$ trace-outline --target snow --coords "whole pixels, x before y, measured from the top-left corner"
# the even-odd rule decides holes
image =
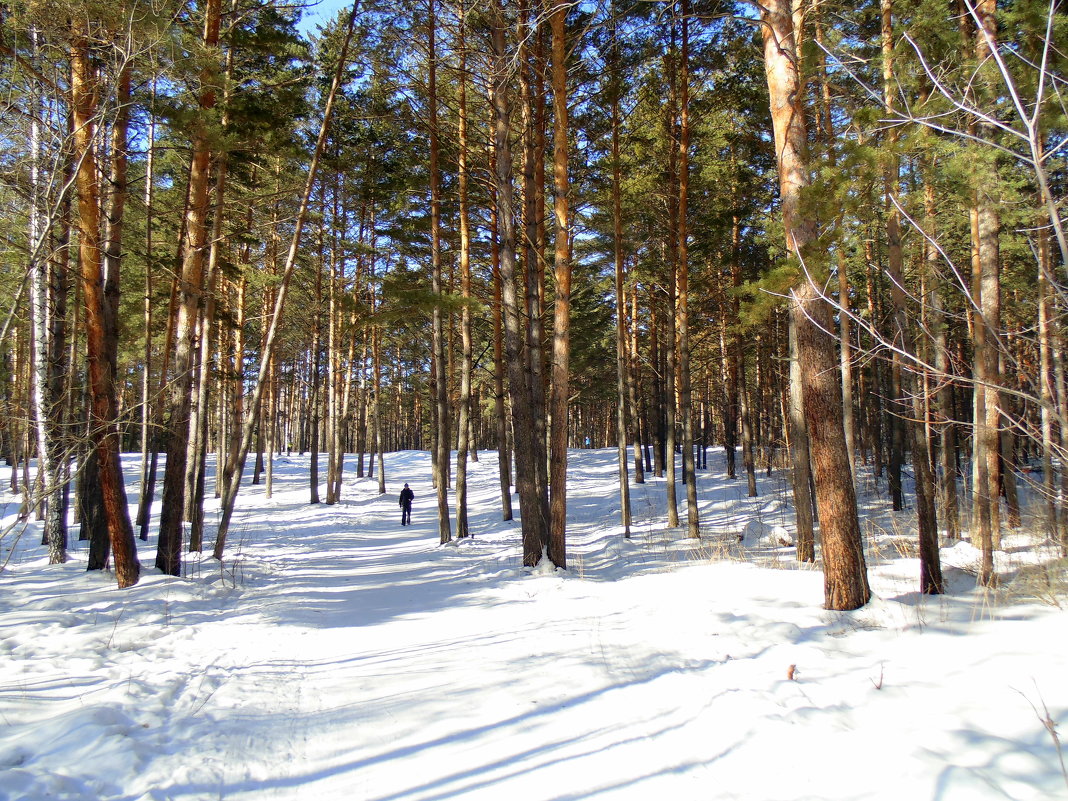
[[[521,567],[519,523],[499,520],[496,454],[484,451],[470,468],[472,539],[439,546],[428,454],[409,451],[386,456],[390,494],[377,496],[377,480],[355,479],[350,458],[341,504],[307,504],[307,455],[277,458],[273,497],[265,499],[263,485],[242,487],[225,562],[195,555],[180,579],[151,570],[153,551],[142,543],[143,580],[133,589],[117,590],[112,574],[85,572],[85,546],[74,541],[70,563],[49,567],[36,523],[9,532],[0,544],[0,800],[325,799],[381,801],[600,799],[753,799],[959,800],[1068,798],[1060,752],[1042,720],[1068,720],[1068,614],[1058,607],[1068,596],[1037,563],[1056,552],[1023,533],[1007,539],[998,561],[1006,583],[995,595],[975,588],[978,553],[963,541],[943,550],[949,592],[940,598],[921,596],[909,516],[889,514],[869,483],[865,501],[872,602],[854,613],[824,611],[821,572],[797,563],[778,537],[792,538],[792,516],[782,476],[760,477],[760,499],[745,498],[744,480],[726,481],[718,465],[698,478],[705,535],[699,543],[663,526],[663,482],[633,486],[636,523],[631,540],[622,538],[614,450],[577,450],[570,455],[568,571]],[[405,480],[416,490],[412,527],[401,528],[396,495]],[[130,495],[136,497],[137,456],[126,456]],[[3,524],[11,525],[18,500],[6,494]]]
[[[792,546],[796,544],[793,535],[786,527],[777,524],[771,525],[765,523],[757,516],[748,521],[739,536],[739,540],[750,545],[779,546]]]

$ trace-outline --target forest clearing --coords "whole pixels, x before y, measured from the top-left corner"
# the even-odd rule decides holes
[[[745,497],[744,482],[722,478],[723,452],[712,454],[718,472],[699,478],[701,510],[711,529],[701,545],[657,522],[659,480],[636,495],[635,531],[626,541],[619,526],[613,449],[572,452],[573,556],[569,571],[522,567],[519,524],[501,521],[496,505],[496,453],[486,452],[472,468],[472,538],[438,544],[429,453],[387,454],[390,492],[381,497],[375,480],[353,479],[339,505],[306,504],[307,456],[278,457],[275,495],[267,501],[261,484],[241,494],[232,557],[191,559],[185,579],[148,572],[134,589],[118,590],[109,574],[86,570],[83,544],[63,566],[49,566],[36,524],[16,543],[4,540],[0,590],[0,797],[12,801],[335,799],[682,799],[959,800],[1068,798],[1059,751],[1041,719],[1068,719],[1068,617],[1027,573],[1044,549],[1019,541],[998,556],[1004,584],[995,596],[975,585],[981,555],[965,542],[943,548],[948,593],[935,597],[918,592],[919,562],[898,540],[915,529],[912,513],[874,513],[864,521],[874,599],[858,612],[823,611],[821,575],[777,541],[736,541],[740,532],[793,524],[783,483],[761,475],[759,500]],[[401,527],[397,496],[404,480],[417,492],[412,527]],[[862,492],[866,508],[886,505]]]

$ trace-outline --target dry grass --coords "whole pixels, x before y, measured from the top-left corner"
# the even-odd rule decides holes
[[[1068,558],[1062,557],[1020,567],[1011,581],[1007,583],[1004,589],[1009,598],[1037,601],[1060,609],[1068,606]]]

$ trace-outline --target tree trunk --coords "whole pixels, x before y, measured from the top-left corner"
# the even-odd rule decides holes
[[[933,335],[935,375],[938,385],[935,395],[935,406],[939,421],[939,468],[938,489],[943,522],[948,537],[955,540],[960,537],[959,507],[956,481],[957,473],[955,458],[956,445],[952,395],[953,391],[951,368],[946,336],[946,326],[940,288],[934,283],[940,271],[940,254],[934,245],[937,235],[937,217],[934,188],[929,178],[925,178],[925,216],[926,220],[925,263],[930,286],[929,297],[929,326]],[[927,164],[924,173],[931,173],[932,165]]]
[[[638,311],[638,289],[636,281],[631,292],[631,306],[629,340],[627,355],[627,380],[628,404],[632,428],[633,453],[636,484],[645,484],[645,473],[643,462],[644,449],[641,434],[641,416],[637,393],[640,365],[638,349],[637,317]]]
[[[218,156],[216,170],[214,215],[206,276],[206,300],[201,305],[200,326],[196,367],[198,372],[193,385],[193,407],[190,417],[191,452],[186,471],[187,517],[190,523],[189,552],[201,552],[203,544],[204,500],[206,458],[208,446],[208,415],[211,393],[212,346],[216,313],[216,289],[218,282],[220,251],[225,245],[223,238],[224,201],[227,179],[227,158],[225,153]],[[228,56],[228,74],[232,74],[232,56]],[[227,125],[227,116],[224,112],[223,127]]]
[[[924,423],[923,396],[913,368],[903,369],[903,358],[914,359],[917,353],[907,321],[907,315],[898,203],[900,160],[895,154],[897,135],[891,130],[888,134],[888,157],[884,175],[884,187],[886,199],[887,268],[894,311],[894,344],[893,367],[896,385],[894,398],[898,405],[895,417],[895,451],[902,451],[898,431],[907,427],[910,435],[916,499],[922,592],[926,594],[941,594],[944,588],[940,564],[934,490],[928,441]],[[889,117],[893,118],[895,87],[892,29],[892,0],[881,0],[884,104]],[[900,495],[900,472],[897,489]],[[911,398],[911,404],[906,403],[905,398]]]
[[[312,324],[311,363],[311,371],[309,391],[309,452],[309,504],[320,504],[319,486],[319,464],[320,414],[321,398],[320,400],[322,343],[323,272],[326,267],[323,227],[319,229],[318,236],[318,261],[316,269],[314,297],[315,307]],[[320,197],[320,211],[325,221],[326,204],[323,199],[324,191]]]
[[[465,302],[461,312],[461,332],[462,354],[458,420],[458,433],[456,483],[456,529],[458,538],[464,538],[470,535],[467,504],[467,468],[471,439],[471,406],[473,355],[470,300],[472,296],[471,283],[469,213],[468,209],[467,79],[466,75],[467,61],[465,30],[467,22],[464,0],[458,0],[459,95],[458,166],[460,260],[461,292]]]
[[[189,199],[185,222],[186,231],[180,278],[179,301],[177,311],[175,354],[175,376],[169,387],[167,403],[168,417],[166,425],[167,451],[160,519],[156,567],[170,575],[181,575],[182,515],[184,508],[185,473],[187,457],[194,353],[195,329],[203,287],[204,251],[207,236],[208,192],[211,163],[211,139],[206,119],[202,118],[196,124],[189,177]],[[218,47],[221,0],[206,0],[203,44],[209,52]],[[205,67],[202,76],[202,90],[199,103],[201,113],[206,116],[215,106],[218,63]]]
[[[108,335],[109,323],[99,240],[100,222],[99,189],[93,141],[97,91],[89,58],[89,46],[86,32],[74,29],[71,47],[71,105],[74,123],[74,141],[73,160],[77,165],[76,181],[78,192],[79,263],[86,316],[86,342],[91,399],[91,435],[99,470],[99,483],[119,588],[137,584],[140,570],[122,477],[119,455],[119,441],[115,415],[114,361],[109,361]],[[114,275],[113,286],[117,287],[118,276]]]
[[[902,478],[905,446],[906,420],[913,416],[906,401],[911,388],[904,385],[902,348],[910,356],[914,355],[905,320],[900,222],[900,213],[896,205],[900,170],[900,158],[896,156],[897,138],[896,129],[891,128],[886,134],[883,176],[887,257],[886,271],[889,279],[894,312],[894,348],[891,358],[888,426],[890,430],[890,457],[888,467],[888,479],[893,511],[904,510]],[[894,111],[894,93],[897,88],[894,75],[892,27],[892,0],[880,0],[884,107],[891,117]],[[918,507],[918,516],[921,524],[920,537],[921,547],[933,535],[937,559],[937,532],[924,531],[923,524],[933,523],[933,509]],[[916,472],[918,501],[930,488],[919,486],[921,472]],[[922,416],[917,420],[912,418],[908,426],[922,422]],[[919,454],[913,450],[914,463],[919,461]]]
[[[376,328],[372,330],[373,389],[372,420],[374,449],[378,463],[378,491],[380,495],[386,494],[386,481],[384,461],[384,447],[381,417],[381,395],[382,391],[381,378],[382,373],[381,354],[381,329]]]
[[[1060,529],[1056,475],[1054,469],[1054,447],[1053,426],[1056,409],[1056,381],[1053,362],[1053,342],[1058,338],[1059,328],[1054,318],[1055,298],[1051,287],[1053,276],[1049,232],[1040,229],[1038,233],[1038,330],[1040,367],[1039,384],[1041,403],[1041,454],[1047,535],[1053,543],[1060,542],[1066,547],[1068,543]],[[1040,221],[1046,215],[1039,213]],[[1063,464],[1057,467],[1063,471]]]
[[[31,313],[33,329],[33,400],[37,423],[38,473],[41,479],[45,516],[42,539],[48,546],[50,564],[66,563],[68,534],[67,526],[69,458],[65,453],[68,443],[65,438],[66,408],[64,393],[64,379],[68,369],[66,343],[66,312],[68,289],[68,267],[69,215],[61,213],[60,247],[54,255],[45,254],[45,245],[52,234],[53,220],[47,216],[41,191],[41,131],[36,115],[40,112],[40,100],[34,97],[34,117],[31,123],[31,167],[29,243],[31,282]],[[64,165],[65,184],[72,178],[73,163],[68,159]],[[36,52],[36,29],[31,29],[32,46]]]
[[[836,251],[838,287],[840,361],[843,415],[843,425],[851,468],[855,468],[856,442],[853,403],[853,379],[851,345],[851,324],[848,276],[844,243],[839,242]],[[828,161],[832,169],[836,166],[836,153],[833,120],[833,105],[831,91],[831,83],[828,79],[824,46],[824,31],[823,8],[817,5],[812,8],[815,13],[815,33],[819,74],[821,118],[820,131],[826,149]]]
[[[836,610],[856,609],[865,604],[870,597],[853,485],[843,429],[840,389],[836,381],[838,361],[834,341],[824,332],[834,330],[830,307],[806,271],[817,267],[808,246],[816,239],[816,222],[800,208],[801,193],[809,184],[803,99],[790,0],[773,0],[761,13],[766,71],[779,174],[784,226],[788,251],[799,261],[803,274],[791,293],[791,316],[796,329],[803,405],[809,428],[812,464],[823,547],[826,608]]]
[[[525,336],[520,314],[516,251],[516,231],[513,198],[513,176],[510,128],[512,105],[508,96],[509,77],[513,66],[506,45],[507,22],[499,0],[494,0],[491,10],[491,104],[494,127],[493,134],[496,168],[493,178],[497,196],[503,323],[512,411],[516,466],[516,485],[520,498],[524,566],[536,566],[542,557],[547,529],[547,499],[538,486],[539,456],[545,451],[537,446],[534,419],[535,405],[524,350]]]
[[[523,204],[522,223],[523,283],[522,354],[525,360],[527,396],[531,405],[532,445],[534,449],[534,482],[543,520],[541,552],[548,547],[549,526],[547,444],[547,414],[545,392],[545,335],[543,327],[544,295],[544,178],[545,118],[541,76],[548,69],[543,54],[541,16],[532,12],[530,0],[521,0],[518,4],[517,34],[519,39],[517,60],[522,118],[523,142]]]
[[[686,489],[689,538],[700,538],[700,528],[694,457],[694,442],[690,362],[689,319],[688,212],[689,158],[689,39],[688,26],[689,0],[682,0],[682,29],[680,69],[680,123],[679,168],[678,251],[679,276],[677,318],[679,361],[679,403],[682,419],[683,474]]]
[[[797,532],[797,559],[802,562],[815,562],[816,558],[811,469],[811,460],[807,422],[805,416],[802,389],[802,367],[799,355],[795,318],[791,315],[789,325],[789,424],[792,492],[794,501]]]
[[[552,35],[552,83],[554,130],[554,190],[555,246],[554,251],[555,295],[551,394],[550,523],[548,556],[557,568],[566,568],[566,500],[570,340],[571,266],[568,185],[568,128],[566,56],[566,20],[569,4],[560,1],[553,9],[550,19]]]
[[[1000,279],[999,219],[996,176],[984,175],[981,180],[977,175],[973,216],[978,257],[974,262],[972,292],[978,304],[973,328],[976,417],[973,456],[977,470],[975,485],[976,512],[973,522],[973,533],[982,552],[978,583],[992,587],[996,582],[992,553],[1000,540],[999,434],[1000,416],[999,385]],[[995,0],[979,0],[974,7],[981,30],[976,38],[975,55],[977,63],[983,64],[997,40]],[[989,139],[993,132],[984,123],[978,123],[979,137]],[[979,91],[990,89],[985,79],[978,84]]]
[[[431,251],[432,291],[436,299],[432,319],[432,344],[434,355],[435,399],[436,417],[435,462],[437,469],[437,501],[439,538],[442,545],[452,540],[448,506],[450,435],[443,310],[441,302],[444,294],[442,279],[441,248],[441,212],[436,73],[437,65],[435,0],[428,0],[428,105],[429,127],[429,168],[431,219]]]
[[[339,329],[340,321],[340,289],[338,282],[340,242],[339,229],[344,223],[339,219],[340,175],[336,175],[334,182],[334,196],[332,210],[330,275],[328,291],[327,328],[327,434],[328,462],[327,471],[326,504],[336,504],[340,499],[340,476],[343,459],[341,450],[340,375]],[[363,475],[362,455],[359,475]],[[363,233],[361,224],[361,241]]]
[[[620,129],[620,88],[618,33],[614,26],[611,32],[613,39],[610,53],[612,74],[611,115],[611,145],[613,177],[612,182],[613,226],[613,244],[615,272],[617,397],[616,410],[619,488],[621,508],[620,512],[624,538],[631,538],[631,506],[627,458],[627,393],[629,382],[629,364],[627,347],[626,324],[625,270],[621,192],[622,178],[619,137]],[[636,462],[640,464],[639,449],[636,444],[635,452]]]
[[[143,312],[143,330],[144,336],[142,373],[141,422],[141,455],[140,492],[136,523],[140,530],[140,538],[147,541],[147,531],[155,480],[158,451],[151,423],[155,400],[151,398],[152,341],[153,317],[152,308],[154,253],[153,223],[155,182],[154,175],[156,126],[156,116],[150,112],[147,131],[144,202],[146,219],[145,226],[145,242],[146,264],[144,283]],[[156,86],[153,80],[151,89],[153,106],[156,94]]]
[[[665,269],[667,274],[664,344],[666,370],[663,375],[662,396],[665,424],[663,444],[667,518],[668,528],[679,527],[676,485],[675,459],[677,422],[676,413],[676,390],[678,377],[677,318],[679,259],[679,235],[678,150],[673,146],[678,115],[677,80],[675,61],[676,33],[672,23],[669,55],[665,57],[665,70],[669,77],[669,100],[664,109],[664,131],[669,150],[666,180],[667,193],[667,215],[668,223],[664,248]]]
[[[499,225],[496,183],[494,179],[497,173],[495,149],[491,141],[490,151],[491,199],[490,219],[491,239],[491,260],[493,283],[493,329],[495,414],[498,454],[498,468],[502,515],[503,522],[513,520],[511,498],[511,450],[509,446],[509,420],[505,405],[505,389],[504,385],[505,371],[504,357]]]
[[[267,415],[261,418],[260,426],[265,428],[264,440],[265,474],[265,498],[270,499],[273,495],[273,468],[276,449],[277,415],[277,406],[278,362],[276,356],[272,354],[268,365],[267,406]]]

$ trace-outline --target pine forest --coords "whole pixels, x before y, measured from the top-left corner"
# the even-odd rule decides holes
[[[15,514],[3,536],[38,521],[50,564],[66,563],[74,537],[86,541],[89,570],[111,569],[120,588],[136,585],[145,569],[180,577],[190,553],[229,557],[237,495],[252,482],[270,499],[279,456],[308,455],[307,504],[340,504],[352,478],[377,479],[379,493],[397,493],[406,476],[386,474],[386,455],[415,450],[430,454],[439,543],[470,538],[468,472],[481,453],[498,452],[500,520],[520,519],[522,565],[569,568],[568,455],[578,449],[612,449],[621,537],[631,537],[634,488],[655,482],[658,525],[699,541],[716,526],[698,504],[699,482],[731,480],[756,497],[760,474],[784,476],[796,516],[795,560],[820,566],[827,610],[857,610],[871,599],[859,504],[910,514],[908,550],[920,560],[915,592],[944,593],[940,546],[966,539],[979,551],[978,586],[996,586],[1002,539],[1025,530],[1050,553],[1047,568],[1063,573],[1068,555],[1068,210],[1068,16],[1060,0],[762,0],[590,0],[355,0],[306,25],[309,7],[261,0],[16,0],[0,3],[0,455]],[[860,476],[873,476],[878,493],[858,500]],[[132,484],[123,460],[141,465]]]

